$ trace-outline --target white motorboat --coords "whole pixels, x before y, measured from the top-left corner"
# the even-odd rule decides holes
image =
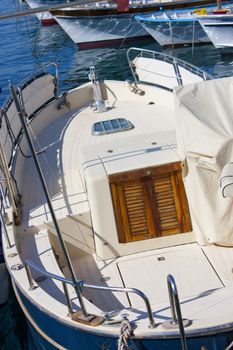
[[[215,5],[213,0],[203,1],[169,1],[167,2],[155,0],[134,0],[129,2],[129,7],[127,11],[119,11],[117,7],[117,3],[113,1],[103,1],[96,3],[93,5],[90,4],[83,8],[78,7],[76,8],[73,7],[51,11],[56,20],[73,41],[81,49],[86,49],[104,46],[111,46],[146,38],[150,36],[148,32],[135,18],[136,15],[141,15],[160,11],[161,12],[171,9],[180,9],[189,8],[193,6],[205,6],[209,4]],[[198,21],[196,26],[199,26]],[[199,29],[202,31],[201,26]],[[203,31],[205,37],[207,37]]]
[[[151,14],[141,15],[136,16],[135,18],[150,35],[162,46],[167,46],[195,44],[208,43],[210,40],[197,19],[196,11],[195,13],[193,8],[189,10],[172,11],[159,12]]]
[[[210,40],[217,49],[233,49],[233,12],[231,7],[226,11],[219,11],[219,13],[213,13],[201,16],[198,17],[199,22],[206,34]]]
[[[5,227],[3,245],[7,264],[16,296],[25,315],[38,349],[123,349],[129,346],[133,349],[159,349],[229,349],[233,340],[233,290],[232,271],[233,251],[232,224],[232,198],[223,198],[220,193],[219,182],[223,166],[222,186],[223,196],[232,196],[232,164],[227,165],[232,159],[232,140],[233,130],[231,97],[233,78],[214,80],[204,72],[176,58],[146,50],[129,49],[128,58],[132,73],[132,81],[98,81],[94,68],[90,68],[90,82],[59,95],[57,89],[58,74],[44,70],[26,80],[16,88],[10,84],[11,97],[2,108],[2,122],[0,132],[1,167],[5,181],[1,183],[4,200],[4,216]]]
[[[206,22],[206,19],[218,16],[216,10],[216,5],[208,5],[203,8],[197,7],[182,9],[177,9],[168,11],[158,12],[148,14],[138,15],[135,18],[152,37],[162,46],[172,46],[202,44],[211,42],[211,38],[208,34],[202,23]],[[222,11],[230,11],[232,4],[229,2],[225,2],[222,6]]]

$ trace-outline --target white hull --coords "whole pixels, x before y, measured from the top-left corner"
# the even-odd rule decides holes
[[[222,49],[227,48],[225,49],[233,48],[233,15],[231,14],[226,14],[224,15],[213,15],[203,16],[199,17],[199,21],[210,40],[217,49]]]
[[[162,46],[182,45],[189,44],[197,44],[210,42],[212,40],[209,34],[203,24],[206,22],[211,22],[211,18],[215,18],[221,20],[219,15],[213,17],[212,13],[216,10],[216,6],[208,5],[206,7],[200,8],[201,7],[185,9],[165,11],[162,13],[156,13],[136,16],[136,18],[154,39]],[[228,9],[231,4],[224,3],[222,6],[223,11]],[[226,37],[230,37],[231,33],[229,33]]]
[[[76,44],[80,47],[91,47],[94,45],[99,46],[113,43],[117,41],[121,41],[123,43],[129,39],[144,37],[149,35],[146,30],[142,28],[140,24],[135,20],[133,15],[126,14],[124,15],[119,15],[87,17],[79,17],[75,18],[61,17],[56,16],[56,20],[63,29],[69,36],[73,41]]]
[[[210,40],[201,26],[197,21],[185,21],[185,18],[182,22],[178,21],[166,22],[160,23],[162,22],[148,21],[141,21],[142,26],[146,29],[149,34],[162,46],[182,45],[189,44],[195,44],[206,43],[210,41]]]
[[[140,38],[150,35],[154,36],[151,24],[149,29],[140,25],[135,18],[141,15],[159,13],[158,18],[166,9],[175,12],[175,8],[182,9],[180,2],[157,2],[153,0],[146,0],[142,2],[134,1],[130,4],[128,12],[118,12],[115,4],[106,2],[97,3],[87,11],[88,6],[81,8],[72,8],[51,11],[59,24],[75,43],[81,48],[93,47],[110,45],[111,43],[118,42],[124,43],[128,40]],[[184,44],[190,42],[205,42],[210,41],[202,29],[198,22],[192,24],[183,22],[181,26],[177,31],[175,27],[172,30],[173,39],[171,36],[170,28],[167,29],[165,22],[165,30],[157,29],[163,33],[158,40],[163,46],[165,41],[171,40],[169,44],[180,43]],[[187,12],[184,8],[195,6],[202,6],[202,2],[185,2],[183,10]]]

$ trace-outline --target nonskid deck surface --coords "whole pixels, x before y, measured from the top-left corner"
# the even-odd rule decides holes
[[[233,255],[232,250],[225,247],[212,246],[203,248],[194,243],[145,252],[106,261],[99,261],[94,256],[86,254],[79,259],[72,262],[78,278],[83,279],[88,283],[99,285],[138,288],[144,292],[149,298],[156,323],[160,325],[152,332],[159,335],[165,332],[161,324],[171,318],[171,313],[166,283],[167,274],[172,273],[176,279],[183,317],[193,321],[186,331],[195,332],[203,328],[219,327],[231,322],[231,312],[233,305],[233,283],[230,277],[232,268]],[[148,326],[148,318],[143,300],[132,294],[117,293],[96,291],[91,293],[90,290],[84,294],[90,302],[86,306],[89,313],[102,314],[106,312],[117,322],[127,315],[130,321],[137,322],[138,328],[135,333],[152,334]],[[49,312],[67,320],[67,309],[61,283],[47,279],[40,283],[40,287],[30,292],[30,296],[42,305]],[[42,233],[36,236],[37,244],[30,244],[30,249],[26,247],[28,254],[27,258],[32,259],[37,250],[38,258],[37,264],[42,263],[47,270],[61,276],[55,261],[52,250],[48,251],[48,236]],[[24,279],[20,270],[19,278],[22,287],[28,290],[28,281]],[[73,289],[69,288],[74,307],[78,303]],[[219,263],[219,255],[225,261],[224,268]],[[108,326],[102,325],[103,329],[109,330]],[[63,271],[67,276],[67,271],[64,267]],[[161,264],[161,269],[156,267]],[[118,332],[116,327],[113,332]],[[173,261],[173,257],[179,260]]]
[[[122,144],[126,151],[128,150],[127,145],[133,137],[143,135],[143,147],[150,147],[152,143],[161,131],[169,130],[162,143],[175,142],[174,135],[171,141],[171,131],[174,127],[174,119],[172,107],[168,116],[168,109],[164,106],[166,103],[166,98],[162,104],[158,103],[156,97],[148,97],[140,101],[140,97],[136,96],[132,96],[130,101],[119,100],[109,105],[109,110],[105,113],[94,113],[89,107],[79,110],[66,113],[58,122],[53,123],[37,136],[35,143],[39,161],[43,171],[56,214],[58,218],[76,214],[88,211],[87,199],[83,182],[80,176],[80,170],[81,166],[80,153],[86,147],[94,149],[97,147],[101,148],[102,153],[107,151],[116,140],[123,140]],[[23,171],[22,182],[24,202],[24,218],[26,226],[37,226],[51,220],[41,188],[32,159],[24,159],[24,164],[19,169]],[[100,120],[112,119],[121,117],[130,120],[135,127],[131,130],[126,132],[100,136],[95,136],[91,135],[91,129],[93,124]],[[129,147],[138,148],[137,143],[133,142]],[[161,118],[166,112],[166,119]],[[36,133],[32,126],[34,136]],[[156,132],[154,139],[152,134]]]
[[[213,327],[220,323],[224,323],[226,319],[231,322],[229,305],[233,306],[233,282],[231,276],[233,253],[230,248],[214,246],[201,247],[196,243],[192,243],[135,254],[106,261],[100,261],[92,256],[88,255],[73,261],[73,265],[78,275],[89,283],[98,285],[126,287],[139,289],[148,296],[155,316],[158,323],[162,323],[171,317],[167,284],[167,275],[171,274],[175,277],[184,318],[192,319],[193,323],[190,329],[194,330],[198,327]],[[128,293],[127,297],[123,293],[95,292],[91,290],[85,292],[86,297],[102,310],[108,311],[111,315],[113,310],[117,310],[115,318],[117,319],[122,314],[126,313],[131,320],[144,320],[142,324],[146,324],[145,306],[143,300],[134,294]],[[219,255],[225,260],[224,269],[219,262]]]
[[[170,274],[175,278],[177,285],[179,289],[179,293],[181,298],[199,295],[203,292],[222,287],[223,286],[216,273],[211,266],[202,251],[197,244],[190,244],[158,250],[152,254],[148,253],[143,256],[138,257],[129,257],[121,260],[117,265],[125,286],[128,287],[134,285],[135,288],[142,289],[149,298],[153,304],[167,301],[168,295],[163,292],[167,289],[166,284],[167,275]],[[142,303],[133,295],[129,297],[133,306],[138,306]],[[192,277],[190,281],[190,276]]]
[[[157,146],[175,144],[173,107],[168,111],[166,107],[166,96],[160,106],[156,98],[151,95],[141,100],[138,95],[130,100],[116,100],[105,114],[96,114],[88,108],[65,113],[59,121],[50,125],[37,136],[39,158],[56,214],[59,220],[71,216],[89,212],[86,190],[80,174],[82,162],[78,150],[84,150],[88,157],[95,155],[95,148],[104,154],[121,143],[121,149],[132,150],[139,146],[135,141],[135,135],[139,141],[143,138],[142,147],[151,147],[154,142]],[[166,275],[172,273],[176,278],[184,316],[195,321],[191,327],[195,329],[229,323],[232,318],[230,314],[233,306],[232,262],[233,258],[232,249],[221,247],[201,247],[194,243],[173,246],[175,247],[134,254],[110,260],[100,261],[91,252],[72,258],[78,278],[97,285],[122,286],[138,288],[149,296],[157,323],[170,318],[170,311],[166,283]],[[23,198],[23,223],[16,229],[23,259],[28,258],[34,261],[35,255],[44,269],[52,273],[59,274],[59,269],[50,245],[46,229],[51,220],[31,159],[26,158],[23,165],[24,171],[22,178]],[[89,292],[85,294],[89,300],[88,311],[97,313],[122,309],[123,314],[127,308],[129,319],[140,322],[143,332],[150,332],[143,302],[136,297],[113,293],[107,297],[105,292],[96,294]],[[29,294],[39,303],[53,314],[67,319],[67,310],[61,284],[48,280],[37,289]],[[101,137],[91,135],[91,128],[94,122],[123,116],[133,122],[134,128],[124,133],[118,133]],[[23,289],[28,290],[28,282],[23,273],[19,272],[19,280]],[[224,265],[220,264],[219,256],[224,258]],[[76,304],[74,292],[71,296]],[[158,327],[155,332],[163,332]],[[56,298],[59,294],[63,299]],[[166,118],[162,117],[166,112]],[[66,268],[62,266],[64,273]]]

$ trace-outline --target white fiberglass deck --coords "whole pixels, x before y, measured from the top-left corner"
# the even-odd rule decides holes
[[[120,151],[125,153],[143,148],[149,148],[162,145],[166,146],[175,142],[174,125],[174,114],[172,106],[169,113],[166,104],[171,97],[169,92],[162,91],[159,96],[154,97],[149,93],[144,97],[136,96],[130,92],[126,85],[124,90],[119,93],[123,95],[122,99],[109,101],[109,111],[101,114],[93,112],[89,107],[66,114],[59,121],[48,126],[37,136],[36,149],[40,152],[38,156],[43,170],[46,175],[46,181],[56,214],[58,218],[86,212],[88,208],[85,190],[80,175],[82,162],[91,160],[92,157],[109,155],[108,150],[120,139],[116,149],[116,153]],[[24,206],[24,218],[28,220],[27,225],[40,225],[50,220],[47,208],[37,177],[33,169],[33,163],[32,159],[26,159],[20,170],[24,171],[24,184],[22,184],[25,199]],[[134,126],[133,130],[102,136],[91,136],[91,127],[96,121],[123,117],[130,120]],[[134,137],[141,134],[143,138],[140,146]],[[93,150],[90,154],[89,148]],[[166,113],[166,118],[162,118]],[[98,150],[95,155],[95,149]]]
[[[157,250],[149,250],[103,261],[94,253],[93,234],[91,225],[90,210],[86,185],[82,176],[82,165],[105,157],[116,158],[115,162],[105,167],[106,174],[118,172],[120,162],[124,165],[124,169],[163,164],[165,156],[168,162],[176,161],[179,156],[175,144],[174,106],[171,93],[164,90],[154,93],[155,89],[148,87],[145,96],[139,96],[132,93],[127,84],[107,82],[111,97],[108,103],[109,110],[103,114],[93,112],[89,107],[68,111],[55,122],[46,125],[36,137],[36,148],[55,211],[70,252],[71,258],[78,278],[90,284],[137,288],[141,290],[149,297],[156,322],[159,326],[152,330],[148,328],[148,320],[143,302],[136,297],[123,294],[85,291],[85,295],[89,301],[85,301],[88,312],[98,314],[108,311],[123,309],[118,317],[123,313],[127,313],[130,320],[136,322],[138,326],[134,333],[139,336],[160,336],[164,337],[178,331],[162,329],[161,323],[171,317],[166,284],[166,275],[172,273],[176,279],[184,318],[191,319],[192,325],[186,330],[192,333],[213,327],[219,327],[232,322],[233,294],[232,268],[233,254],[232,249],[214,246],[201,247],[194,243],[194,233],[179,234],[161,239],[163,245]],[[67,268],[60,255],[59,260],[60,269],[55,258],[56,242],[51,248],[52,224],[31,158],[26,158],[16,166],[16,171],[22,174],[20,188],[23,194],[23,223],[15,228],[22,261],[29,258],[47,271],[58,275],[64,273],[68,275]],[[47,312],[66,322],[74,323],[67,315],[67,308],[61,283],[48,280],[39,283],[40,288],[28,292],[28,281],[24,269],[16,273],[15,279],[25,293],[29,293],[31,299]],[[95,122],[115,118],[126,118],[135,126],[132,130],[109,135],[99,136],[91,136],[91,127]],[[96,329],[96,333],[118,334],[120,328],[103,324]],[[12,265],[20,260],[17,255],[11,261]],[[71,294],[74,304],[78,304],[73,291]],[[132,156],[133,152],[138,152],[136,158]],[[37,131],[32,124],[33,134]],[[15,245],[9,252],[16,251]],[[59,113],[55,107],[53,113]],[[219,263],[223,257],[224,264]],[[152,152],[156,147],[158,151]]]

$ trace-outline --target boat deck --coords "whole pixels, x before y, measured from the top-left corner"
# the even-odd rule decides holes
[[[170,93],[162,90],[156,98],[149,91],[145,97],[134,96],[125,83],[125,90],[118,91],[119,97],[112,95],[107,104],[108,111],[104,113],[91,112],[89,107],[79,110],[67,112],[58,122],[52,123],[36,137],[35,144],[41,166],[46,178],[47,187],[58,219],[70,215],[80,214],[89,211],[85,189],[80,173],[83,163],[99,156],[100,152],[104,156],[109,156],[108,150],[116,145],[117,149],[113,152],[140,151],[140,148],[150,148],[154,145],[172,145],[176,142],[174,130],[174,109],[170,107],[170,115],[168,115],[168,109],[166,105],[171,98]],[[50,221],[50,216],[41,190],[38,181],[32,159],[23,159],[24,163],[20,165],[20,170],[24,172],[22,188],[24,199],[24,218],[26,226],[39,226],[43,223]],[[131,121],[134,126],[133,130],[98,136],[93,136],[90,131],[95,122],[115,118],[125,118]],[[136,137],[142,135],[142,140],[140,146]],[[166,118],[162,118],[166,112]],[[117,84],[113,83],[114,89]],[[35,135],[35,129],[32,134]]]
[[[70,251],[72,261],[78,277],[91,284],[139,288],[149,297],[157,325],[171,317],[166,284],[166,278],[168,274],[174,275],[178,287],[183,315],[192,321],[192,325],[187,329],[190,333],[222,326],[232,322],[233,295],[232,266],[233,250],[225,247],[211,246],[201,247],[195,243],[193,233],[181,234],[170,238],[170,246],[107,260],[100,260],[94,253],[92,237],[91,219],[84,216],[90,213],[85,183],[82,178],[82,165],[98,156],[109,156],[109,150],[122,154],[156,146],[162,152],[142,154],[145,167],[148,158],[150,165],[152,157],[163,163],[163,146],[168,146],[175,158],[177,152],[174,146],[175,140],[174,131],[174,112],[172,103],[169,111],[167,107],[172,99],[170,92],[162,91],[155,97],[148,87],[148,93],[142,98],[131,93],[128,87],[115,83],[109,84],[109,90],[117,91],[117,99],[113,92],[108,104],[108,111],[102,114],[91,112],[89,107],[68,111],[56,123],[52,123],[36,137],[37,150],[40,162],[56,214]],[[31,158],[25,158],[16,171],[24,170],[20,186],[23,191],[23,222],[16,230],[22,262],[26,258],[31,260],[51,273],[62,274],[61,270],[68,275],[64,262],[60,256],[58,266],[54,251],[50,244],[52,227],[51,220],[45,200],[42,194]],[[136,335],[151,336],[151,333],[164,337],[164,331],[161,325],[152,331],[148,327],[148,323],[143,302],[136,296],[112,293],[106,299],[106,292],[101,292],[97,295],[89,291],[84,293],[89,301],[85,302],[89,313],[102,313],[118,310],[114,318],[122,320],[121,314],[126,312],[130,320],[140,323],[140,327],[135,331]],[[33,300],[43,300],[43,308],[57,317],[62,317],[68,322],[73,322],[67,316],[67,309],[61,283],[47,279],[39,283],[40,287],[29,293]],[[93,136],[90,129],[95,121],[117,118],[128,118],[135,127],[127,132],[101,136]],[[28,282],[24,271],[20,270],[17,276],[19,284],[28,292]],[[96,332],[109,332],[108,325],[102,324]],[[73,291],[70,292],[72,303],[78,304]],[[145,135],[139,145],[136,141],[135,136]],[[112,328],[112,334],[118,334],[119,328]],[[65,231],[66,220],[69,220],[69,231]],[[168,336],[178,330],[168,330]],[[16,262],[19,257],[14,257],[12,263]],[[10,250],[14,252],[15,246]],[[166,118],[162,117],[166,112]],[[82,215],[85,219],[81,220]]]

